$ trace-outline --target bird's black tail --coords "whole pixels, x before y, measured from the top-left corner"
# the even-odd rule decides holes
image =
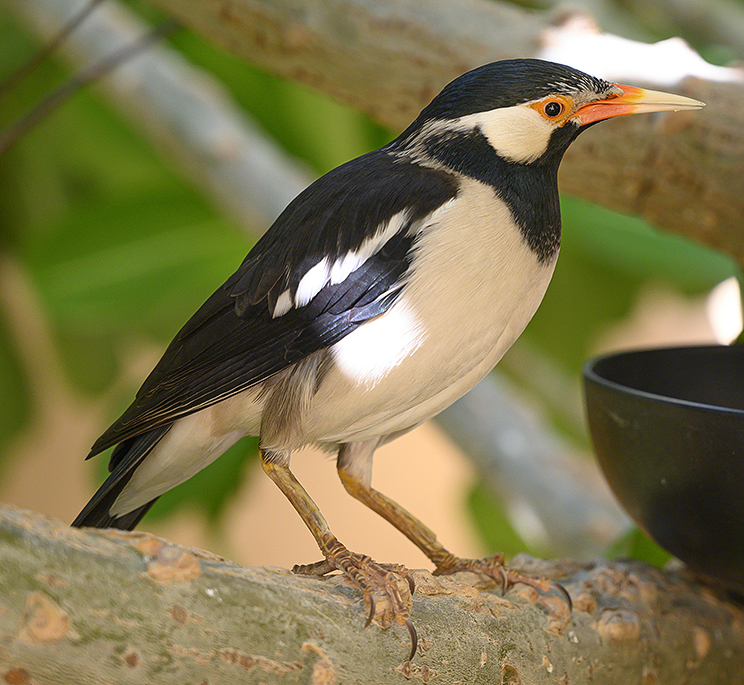
[[[167,432],[172,424],[168,424],[124,441],[116,446],[111,456],[109,467],[111,473],[71,525],[76,527],[117,528],[123,530],[132,530],[154,503],[157,498],[134,510],[119,516],[110,515],[110,509],[140,464]]]
[[[109,514],[102,506],[86,507],[70,525],[77,527],[114,528],[121,530],[125,530],[129,531],[133,530],[157,499],[157,497],[141,507],[121,516],[116,517]]]

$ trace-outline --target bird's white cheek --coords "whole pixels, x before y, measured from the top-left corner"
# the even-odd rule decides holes
[[[400,301],[386,313],[365,323],[333,346],[331,350],[334,361],[339,370],[354,383],[371,388],[418,348],[424,338],[424,328],[412,309]]]
[[[473,114],[462,117],[459,121],[469,127],[477,126],[486,137],[491,145],[502,157],[518,163],[528,163],[537,159],[546,151],[554,126],[531,107],[522,105],[514,107],[502,108]]]

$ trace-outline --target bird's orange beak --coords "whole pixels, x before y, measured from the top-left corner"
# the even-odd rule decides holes
[[[630,86],[616,84],[617,94],[605,99],[588,103],[579,107],[572,117],[582,126],[613,117],[641,113],[698,109],[704,107],[705,103],[684,96]]]

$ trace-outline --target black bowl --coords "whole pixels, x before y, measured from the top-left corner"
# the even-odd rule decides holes
[[[605,356],[586,363],[584,377],[588,423],[598,460],[610,486],[626,511],[650,537],[697,572],[718,580],[740,593],[744,593],[744,345],[641,350]]]

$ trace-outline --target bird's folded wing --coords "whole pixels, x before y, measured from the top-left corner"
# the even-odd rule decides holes
[[[457,194],[456,179],[444,172],[398,161],[382,149],[343,165],[321,178],[294,200],[251,251],[235,274],[202,306],[177,335],[124,414],[95,442],[89,457],[113,445],[215,403],[252,386],[318,350],[329,347],[369,319],[386,311],[397,298],[411,262],[414,243],[428,215]]]

